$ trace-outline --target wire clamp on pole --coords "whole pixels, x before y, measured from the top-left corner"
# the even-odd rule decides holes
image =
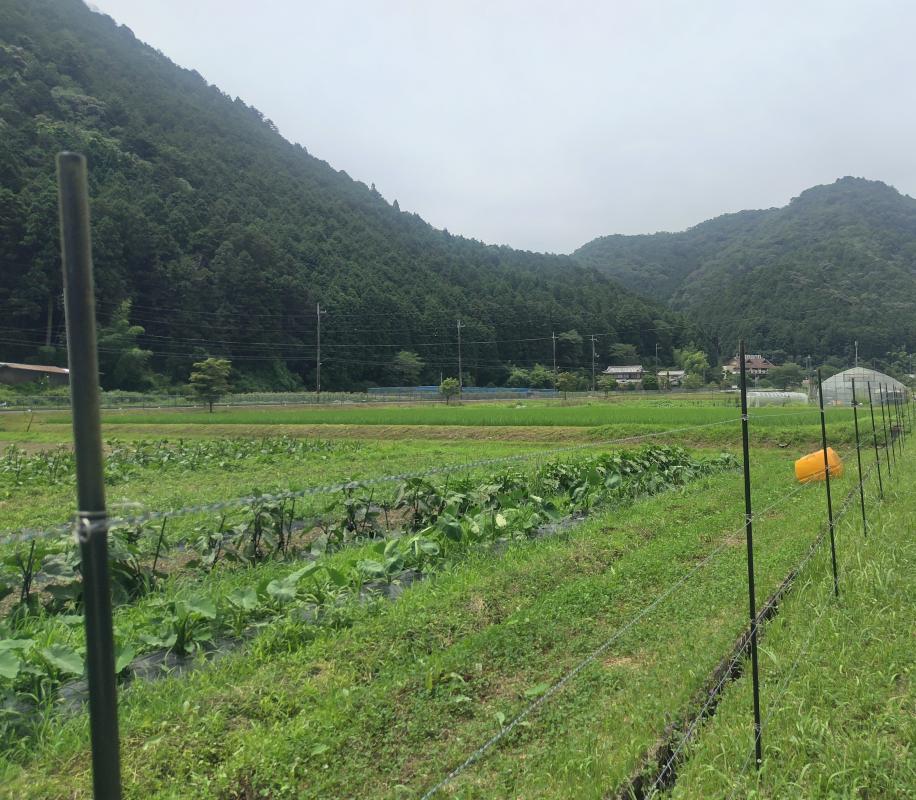
[[[103,511],[79,511],[75,513],[74,526],[74,537],[77,544],[85,544],[89,542],[95,533],[107,531],[107,512]]]

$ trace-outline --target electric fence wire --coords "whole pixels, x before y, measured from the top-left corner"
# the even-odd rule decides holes
[[[560,691],[586,667],[606,652],[611,646],[616,641],[663,602],[729,546],[729,539],[745,530],[745,522],[742,525],[725,535],[722,542],[677,581],[615,631],[600,645],[592,651],[552,685],[541,695],[527,706],[496,734],[491,737],[466,758],[465,760],[425,793],[420,800],[428,800],[438,791],[443,788],[476,762],[530,715]],[[763,514],[783,503],[796,494],[805,485],[800,485],[782,496],[758,513]]]
[[[81,534],[86,535],[115,526],[135,526],[195,514],[218,512],[251,504],[276,502],[303,497],[335,493],[359,486],[372,486],[452,473],[496,464],[513,463],[549,456],[581,451],[586,449],[632,443],[691,430],[707,428],[739,422],[738,417],[724,420],[617,438],[519,454],[471,461],[414,472],[395,474],[281,492],[245,496],[166,511],[152,511],[135,515],[112,518],[82,527]],[[37,539],[51,538],[73,531],[73,522],[42,528],[27,528],[0,534],[0,547],[11,544],[19,544]]]
[[[798,652],[792,664],[777,687],[776,695],[769,705],[769,710],[762,720],[760,732],[754,734],[754,745],[748,753],[738,771],[738,775],[744,775],[755,753],[756,743],[766,729],[788,688],[790,680],[801,661],[802,657],[806,655],[811,645],[819,623],[830,604],[823,603],[814,619],[807,637],[804,643]],[[727,800],[734,800],[740,787],[736,782]]]
[[[769,703],[769,709],[762,722],[760,732],[754,735],[753,747],[749,751],[738,771],[738,775],[744,775],[756,751],[756,744],[771,720],[788,688],[791,680],[803,657],[807,654],[820,621],[827,609],[831,607],[831,603],[823,603],[816,616],[806,639],[789,668],[780,680],[774,699]],[[850,505],[853,501],[854,493],[858,488],[858,483],[856,488],[849,492],[837,516],[837,522],[848,510]],[[823,540],[826,530],[824,530],[816,541],[814,546],[799,568],[799,572],[813,555],[819,542]],[[733,800],[736,796],[739,787],[736,783],[727,800]],[[863,477],[861,483],[867,481],[874,468],[870,468]]]
[[[706,717],[706,713],[732,675],[737,664],[746,654],[751,635],[761,629],[763,608],[755,617],[745,636],[745,644],[737,649],[717,685],[710,691],[706,701],[692,721],[673,752],[662,767],[646,798],[650,800],[660,791],[665,778],[678,756],[689,743],[700,724]],[[789,574],[793,582],[801,575],[807,565],[816,553],[829,530],[829,526],[824,526],[800,562]],[[848,493],[834,520],[834,527],[847,512],[859,488],[858,483]],[[761,724],[761,733],[755,733],[754,745],[772,715],[774,709],[785,690],[784,686],[771,705],[768,713]],[[752,748],[739,772],[743,774],[756,751]],[[801,656],[800,654],[790,669],[789,676],[794,671]],[[871,470],[862,477],[862,483],[868,480]],[[800,484],[798,488],[813,485],[812,483]],[[789,492],[783,499],[787,498],[795,493]],[[823,608],[818,617],[818,622],[823,613]]]

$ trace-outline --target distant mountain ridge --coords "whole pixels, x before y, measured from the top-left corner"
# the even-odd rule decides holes
[[[186,379],[190,363],[206,354],[225,356],[264,389],[315,383],[317,304],[322,304],[322,377],[325,388],[348,388],[403,379],[392,368],[393,355],[402,349],[417,352],[425,363],[421,379],[428,383],[456,373],[457,318],[462,320],[464,370],[480,384],[505,381],[511,364],[551,363],[551,332],[597,333],[599,359],[616,342],[634,344],[646,355],[658,342],[664,355],[698,335],[685,318],[661,304],[639,298],[602,273],[567,256],[540,255],[482,243],[437,230],[374,190],[283,139],[261,112],[209,85],[198,73],[179,67],[109,18],[91,11],[79,0],[0,0],[0,337],[0,355],[16,361],[49,358],[43,342],[62,343],[54,154],[63,149],[84,151],[90,167],[95,272],[100,323],[114,326],[123,301],[131,301],[130,321],[145,328],[138,344],[153,352],[152,367],[174,380]],[[591,349],[568,341],[559,356],[563,369],[590,368]],[[126,341],[123,332],[114,331],[112,349]],[[111,381],[124,370],[106,369],[102,380]],[[133,388],[125,378],[117,388]]]
[[[801,356],[845,355],[858,339],[860,356],[880,356],[895,346],[916,347],[916,201],[881,182],[845,176],[834,183],[807,189],[785,207],[725,215],[699,224],[683,232],[633,236],[605,236],[587,243],[572,254],[582,263],[597,268],[645,297],[662,300],[690,315],[729,350],[732,341],[743,335],[759,349],[778,349]]]

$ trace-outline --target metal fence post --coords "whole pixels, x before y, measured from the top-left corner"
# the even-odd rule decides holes
[[[906,443],[907,433],[905,422],[901,410],[899,394],[896,388],[894,390],[894,404],[896,417],[898,426],[898,436],[900,439],[900,454],[903,455],[903,445]]]
[[[860,504],[863,523],[863,535],[867,537],[867,526],[864,493],[863,474],[862,467],[860,439],[857,410],[858,406],[856,397],[855,380],[854,377],[851,382],[852,396],[854,416],[854,422],[856,441],[856,450],[858,469]]]
[[[900,435],[899,424],[897,427],[896,436],[894,432],[895,422],[895,418],[892,407],[892,401],[890,395],[890,387],[885,384],[884,389],[885,401],[887,405],[888,425],[891,437],[891,443],[895,466],[897,465],[896,457],[900,449]]]
[[[825,479],[828,519],[830,537],[832,566],[835,596],[839,596],[833,513],[830,482],[830,473],[827,449],[826,425],[820,367],[817,371],[819,401],[822,435],[822,448],[825,470]]]
[[[94,797],[98,800],[120,800],[121,794],[118,723],[105,499],[104,468],[99,407],[98,371],[86,163],[84,156],[73,153],[60,153],[57,158],[63,276],[77,489],[76,533],[81,549]]]
[[[883,501],[883,482],[881,472],[881,466],[876,433],[876,426],[872,399],[871,386],[870,382],[867,382],[867,387],[872,428],[873,432],[873,441],[875,453],[879,484],[879,499]]]
[[[884,435],[884,446],[887,463],[887,468],[889,479],[892,475],[891,464],[891,457],[887,423],[884,404],[884,398],[883,387],[880,383],[878,387],[879,393],[879,403],[881,408],[882,424]],[[896,465],[896,456],[894,456],[894,462]]]
[[[745,510],[745,523],[750,621],[750,639],[752,670],[755,758],[756,768],[760,768],[762,761],[762,735],[759,686],[757,618],[755,591],[751,486],[749,456],[748,410],[747,403],[745,342],[742,338],[739,343],[740,379],[743,463]]]

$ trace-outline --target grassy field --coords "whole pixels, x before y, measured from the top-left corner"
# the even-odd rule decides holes
[[[504,738],[433,797],[612,797],[663,735],[667,723],[688,713],[697,694],[747,622],[741,473],[730,469],[627,503],[596,506],[586,519],[548,538],[509,538],[498,551],[482,546],[461,550],[396,600],[345,605],[320,627],[309,624],[294,610],[261,618],[253,638],[189,674],[127,684],[120,693],[126,798],[419,797],[492,736],[511,726]],[[871,539],[862,544],[851,512],[837,531],[843,574],[842,618],[831,614],[827,551],[822,547],[761,643],[766,696],[773,696],[787,672],[794,676],[767,726],[768,763],[758,779],[740,766],[750,745],[745,680],[738,680],[690,750],[672,791],[682,797],[723,796],[736,779],[744,795],[846,797],[845,786],[879,787],[870,797],[902,796],[916,785],[912,776],[912,657],[904,651],[912,636],[912,547],[903,543],[916,509],[903,487],[914,471],[908,466],[891,487]],[[217,460],[138,467],[112,483],[108,496],[116,509],[161,509],[265,490],[311,486],[491,458],[527,456],[507,467],[527,475],[555,446],[591,445],[563,456],[568,463],[608,448],[595,444],[623,431],[651,432],[734,419],[733,408],[655,407],[644,404],[581,406],[236,410],[215,413],[127,412],[106,416],[106,434],[130,439],[185,436],[201,443],[265,432],[299,436],[335,430],[326,447],[265,458],[252,451],[229,466]],[[752,455],[759,602],[775,589],[824,526],[824,485],[797,486],[791,463],[818,442],[819,426],[809,411],[760,408]],[[87,717],[50,712],[37,730],[0,758],[0,797],[64,798],[84,795],[90,784]],[[64,520],[72,503],[72,483],[18,485],[0,476],[0,528]],[[295,566],[281,560],[169,578],[160,592],[170,602],[190,600],[202,591],[217,602],[253,582],[279,581]],[[41,414],[26,434],[18,415],[0,418],[0,438],[44,448],[68,442],[66,414]],[[704,458],[724,449],[739,452],[738,427],[724,424],[675,436]],[[121,636],[145,631],[160,606],[155,595],[115,611]],[[378,556],[373,544],[356,542],[327,561],[343,574]],[[842,767],[802,770],[814,742],[833,754]],[[854,454],[843,444],[848,473],[833,484],[836,499],[855,485]],[[843,412],[830,412],[831,442],[848,441],[850,424]],[[881,742],[867,741],[868,720],[881,713]],[[74,620],[63,618],[40,623],[59,637]],[[548,701],[514,726],[513,718],[542,697]],[[506,467],[490,466],[468,471],[482,481]],[[842,638],[857,626],[871,632],[859,643]],[[479,438],[436,439],[444,431],[466,431]],[[582,664],[574,677],[553,695],[554,683]],[[827,723],[849,718],[861,722],[848,728]],[[815,623],[817,647],[805,644]],[[845,665],[826,681],[829,664]],[[69,637],[78,647],[82,633],[75,627]]]
[[[869,538],[862,538],[860,529],[839,537],[840,597],[836,599],[824,568],[814,569],[786,602],[777,620],[767,629],[763,647],[762,698],[764,761],[758,774],[749,758],[753,743],[749,720],[751,704],[749,680],[743,679],[730,688],[715,717],[706,725],[681,770],[672,796],[679,798],[716,797],[844,797],[899,798],[916,796],[916,693],[913,686],[916,675],[916,548],[912,533],[916,524],[916,509],[912,489],[916,469],[910,459],[890,483],[885,504],[871,511]]]
[[[211,414],[203,410],[123,410],[103,413],[105,436],[118,438],[259,436],[281,434],[288,436],[357,439],[376,441],[391,439],[508,442],[514,441],[547,442],[603,441],[651,435],[687,444],[732,447],[740,442],[739,415],[736,406],[703,405],[692,399],[689,405],[678,405],[676,400],[637,401],[630,403],[593,401],[568,405],[535,401],[524,403],[480,403],[450,406],[387,406],[220,408]],[[752,440],[762,444],[793,445],[817,441],[820,435],[818,410],[796,406],[750,409]],[[60,412],[46,412],[32,416],[23,412],[0,415],[0,445],[12,443],[34,448],[69,440],[70,415]],[[827,418],[831,441],[848,443],[853,437],[852,415],[849,409],[829,409]]]
[[[508,404],[474,404],[407,407],[313,407],[258,409],[218,409],[211,414],[204,411],[131,411],[107,412],[102,419],[107,423],[126,421],[134,425],[209,424],[235,425],[260,424],[304,424],[467,426],[557,426],[594,427],[612,425],[696,425],[729,420],[737,415],[737,407],[699,406],[694,407],[635,405],[596,402],[584,405]],[[751,410],[760,425],[792,426],[816,424],[819,419],[817,410],[798,407],[767,407]],[[845,421],[852,418],[848,410],[832,410],[830,415]],[[48,422],[67,422],[64,415],[49,415]]]

